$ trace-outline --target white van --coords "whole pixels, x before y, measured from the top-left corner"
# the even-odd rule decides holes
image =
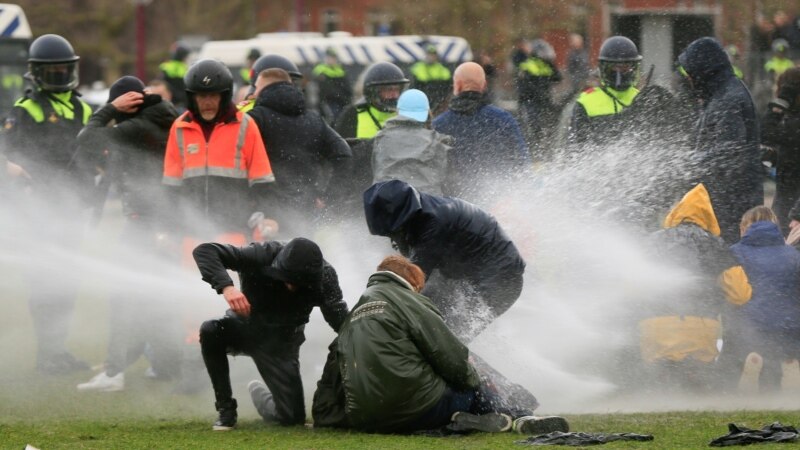
[[[15,101],[23,95],[26,84],[23,77],[27,70],[28,49],[32,38],[32,33],[23,9],[19,5],[0,3],[0,117],[5,117],[12,107]]]
[[[333,48],[337,53],[340,61],[352,81],[367,66],[373,63],[386,61],[395,63],[406,71],[411,64],[425,58],[425,48],[429,45],[433,45],[437,48],[441,61],[451,69],[463,62],[472,61],[472,52],[467,41],[461,37],[429,35],[381,36],[371,36],[355,37],[345,33],[333,33],[327,38],[318,33],[263,33],[252,39],[245,40],[209,41],[202,45],[198,58],[216,58],[226,64],[233,71],[237,71],[246,64],[246,56],[251,49],[258,49],[262,55],[277,54],[285,57],[294,62],[303,73],[308,76],[316,65],[324,59],[326,49]]]

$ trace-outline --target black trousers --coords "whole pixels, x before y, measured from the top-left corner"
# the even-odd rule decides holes
[[[227,354],[235,355],[244,354],[252,358],[260,374],[273,396],[276,412],[275,420],[284,425],[301,424],[305,422],[305,407],[303,389],[299,367],[299,348],[305,340],[303,324],[296,327],[262,326],[253,325],[249,320],[237,316],[229,310],[225,317],[204,322],[200,329],[200,341],[203,358],[213,386],[216,403],[228,403],[232,398],[232,392]]]

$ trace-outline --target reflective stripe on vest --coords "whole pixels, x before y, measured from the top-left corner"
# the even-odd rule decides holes
[[[319,64],[313,68],[313,74],[316,76],[324,76],[328,78],[341,78],[345,77],[345,72],[341,65],[337,65]]]
[[[414,64],[411,68],[411,72],[415,79],[420,82],[439,81],[445,81],[450,80],[451,76],[450,70],[440,63],[428,64],[421,61]]]
[[[244,113],[246,113],[250,111],[254,108],[255,104],[255,99],[250,99],[243,103],[240,103],[237,107],[238,111]]]
[[[519,69],[528,73],[534,76],[539,77],[552,76],[554,72],[552,67],[544,61],[538,58],[531,57],[519,64]]]
[[[181,61],[171,60],[163,63],[159,65],[159,69],[165,73],[169,78],[183,78],[186,73],[188,69],[187,64]]]
[[[384,124],[389,118],[393,117],[398,113],[394,112],[382,112],[371,106],[368,109],[358,112],[357,117],[357,123],[356,138],[363,139],[368,139],[373,137],[382,129]],[[376,124],[376,119],[378,123]]]
[[[185,169],[183,171],[183,179],[205,175],[212,175],[239,178],[247,178],[248,174],[247,170],[242,169],[242,161],[243,149],[246,139],[248,126],[253,119],[247,115],[243,113],[238,133],[234,156],[234,168],[204,167]],[[181,160],[184,160],[185,150],[184,128],[179,127],[175,129],[176,135],[176,142]]]
[[[48,99],[53,110],[58,116],[68,120],[74,120],[75,116],[71,101],[72,97],[72,92],[66,92],[62,93],[49,93],[62,101]],[[16,102],[14,106],[23,108],[31,117],[37,123],[41,123],[45,120],[43,108],[34,100],[25,96]],[[82,119],[81,123],[85,125],[91,116],[92,112],[91,107],[80,99],[76,99],[82,108]]]
[[[610,88],[603,89],[597,88],[591,88],[582,92],[578,98],[577,102],[583,106],[588,116],[592,117],[617,114],[632,103],[639,91],[635,87],[631,87],[623,91],[616,91]],[[610,97],[605,91],[612,95]]]

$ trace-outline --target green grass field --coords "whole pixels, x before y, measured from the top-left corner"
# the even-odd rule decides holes
[[[477,449],[526,448],[514,443],[525,436],[509,433],[437,438],[417,436],[385,436],[300,427],[286,428],[261,423],[246,393],[246,381],[255,373],[248,358],[237,358],[233,365],[242,371],[234,380],[234,392],[239,401],[239,428],[230,432],[212,432],[211,425],[216,418],[210,389],[190,397],[171,394],[173,383],[146,380],[141,376],[148,363],[142,360],[126,371],[126,390],[115,393],[79,393],[74,386],[88,380],[92,373],[88,372],[61,377],[44,377],[34,371],[34,344],[27,304],[27,286],[12,264],[0,265],[0,285],[4,294],[0,322],[0,449],[22,449],[28,444],[41,449],[280,449],[391,449],[396,448],[433,449]],[[583,407],[576,407],[576,411],[601,411],[605,414],[565,414],[575,432],[630,432],[655,435],[655,441],[640,443],[610,443],[605,448],[697,449],[706,447],[711,439],[726,434],[729,421],[756,428],[776,421],[800,427],[800,393],[795,399],[780,398],[767,402],[756,399],[737,399],[733,402],[671,397],[624,399],[613,396]],[[109,281],[85,280],[78,300],[75,319],[67,346],[79,356],[96,363],[103,361],[106,350]],[[309,374],[304,380],[308,404],[316,378],[314,364],[319,362],[331,336],[311,334],[303,349],[318,350],[313,358],[300,359]],[[101,231],[113,236],[115,227],[105,227]],[[663,411],[655,413],[626,413],[643,410]],[[101,253],[101,249],[89,248],[88,252]],[[729,412],[709,412],[714,409],[723,409]],[[663,412],[670,409],[687,411]]]

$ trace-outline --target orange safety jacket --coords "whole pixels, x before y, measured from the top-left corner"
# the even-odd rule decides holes
[[[178,187],[182,204],[193,208],[214,226],[216,233],[244,229],[250,214],[263,205],[263,199],[254,198],[253,194],[259,187],[275,181],[265,147],[257,126],[248,115],[238,112],[227,121],[216,123],[207,142],[200,126],[187,111],[174,122],[169,135],[165,157],[163,184]],[[186,231],[197,230],[202,227],[194,226]]]

